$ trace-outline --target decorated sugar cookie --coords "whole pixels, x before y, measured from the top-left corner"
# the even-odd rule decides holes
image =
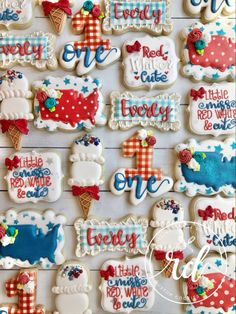
[[[86,220],[88,216],[94,200],[100,200],[99,191],[99,186],[103,184],[103,167],[105,160],[102,154],[103,150],[102,145],[99,138],[96,137],[89,134],[85,134],[85,135],[75,140],[72,147],[72,154],[70,157],[70,161],[72,162],[71,171],[71,177],[67,183],[72,187],[72,192],[74,196],[79,198],[80,205],[84,216]]]
[[[119,48],[111,46],[110,39],[102,39],[101,24],[105,14],[101,10],[100,5],[89,0],[84,2],[83,6],[79,12],[72,17],[72,26],[75,33],[79,35],[84,32],[84,40],[71,42],[66,43],[61,52],[60,57],[60,65],[67,70],[72,70],[76,68],[76,72],[78,76],[84,75],[93,70],[95,66],[102,68],[110,65],[119,59],[121,53]]]
[[[61,34],[65,26],[67,19],[67,17],[72,15],[72,12],[70,6],[74,5],[74,0],[39,0],[39,4],[42,5],[43,11],[45,16],[49,17],[49,18],[54,29],[57,34]]]
[[[214,198],[204,197],[200,197],[194,200],[191,206],[191,211],[193,215],[194,221],[198,223],[194,228],[193,232],[196,237],[196,242],[197,246],[201,248],[205,245],[210,245],[211,250],[223,252],[229,252],[236,253],[236,221],[235,198],[223,198],[218,195]]]
[[[44,152],[38,153],[33,151],[31,152],[25,152],[17,153],[5,159],[5,166],[7,170],[7,174],[5,177],[7,184],[9,196],[16,203],[25,203],[29,202],[36,203],[40,201],[53,202],[57,201],[60,197],[62,192],[62,180],[63,176],[61,166],[61,161],[58,154],[51,152]]]
[[[12,314],[17,313],[21,314],[25,313],[40,314],[46,314],[45,306],[37,304],[37,293],[38,271],[36,268],[31,268],[29,269],[24,269],[20,270],[16,276],[6,281],[5,286],[6,294],[9,298],[13,297],[17,297],[17,301],[14,303],[0,304],[0,313],[5,314]]]
[[[196,88],[192,88],[189,94],[189,105],[188,110],[190,114],[189,125],[190,123],[190,128],[194,133],[204,135],[212,135],[216,136],[221,135],[235,134],[236,122],[236,111],[235,88],[234,83],[229,83],[225,84],[214,84],[211,86],[206,86],[200,85]]]
[[[191,197],[197,194],[208,195],[212,195],[222,193],[227,196],[233,196],[235,192],[236,184],[235,169],[236,159],[235,155],[236,143],[234,138],[227,138],[224,142],[213,140],[207,140],[199,142],[194,139],[190,139],[186,144],[179,144],[176,148],[178,159],[176,167],[176,177],[178,181],[176,182],[174,187],[177,192],[184,192]]]
[[[101,304],[104,311],[114,313],[130,313],[133,311],[138,311],[142,312],[146,311],[150,311],[154,304],[155,300],[155,293],[154,288],[156,285],[154,278],[154,270],[151,261],[142,256],[133,258],[131,259],[126,256],[123,260],[107,260],[102,266],[100,272],[101,280],[100,289],[102,296]]]
[[[56,37],[49,33],[39,31],[26,35],[16,35],[9,33],[0,33],[1,46],[0,47],[0,70],[10,68],[15,65],[20,65],[25,66],[30,65],[35,67],[40,70],[55,70],[58,65],[57,59],[55,55],[55,51]]]
[[[171,20],[170,11],[170,1],[168,0],[123,0],[105,0],[106,16],[104,20],[103,27],[104,33],[110,34],[114,33],[119,34],[130,31],[143,31],[151,33],[155,35],[165,34],[166,35],[172,31],[173,27]]]
[[[182,71],[185,77],[189,77],[196,81],[201,81],[201,80],[213,82],[224,81],[231,81],[235,80],[235,68],[236,64],[235,53],[236,46],[235,41],[235,23],[232,21],[224,19],[204,25],[198,22],[197,22],[186,28],[181,33],[181,37],[183,41],[183,66]]]
[[[29,131],[28,126],[28,121],[35,119],[32,113],[32,101],[33,95],[30,89],[29,85],[28,80],[23,73],[13,70],[8,70],[5,74],[0,77],[0,122],[2,133],[7,133],[11,140],[13,145],[16,150],[20,150],[23,135],[28,135]]]
[[[222,14],[227,16],[233,14],[235,11],[235,1],[233,0],[183,0],[184,6],[186,9],[187,13],[194,16],[199,15],[201,15],[203,21],[209,22],[215,20],[219,16]]]
[[[154,241],[152,247],[154,250],[154,255],[157,260],[163,261],[163,271],[166,277],[171,277],[173,269],[174,263],[166,259],[167,254],[174,259],[183,259],[184,255],[183,251],[186,247],[186,242],[185,242],[183,229],[185,225],[184,218],[184,211],[182,206],[178,202],[173,199],[163,199],[157,202],[153,207],[153,219],[150,223],[151,227],[155,228],[154,235],[153,233]]]
[[[152,197],[157,197],[167,192],[172,188],[173,184],[172,178],[164,176],[160,168],[153,168],[152,162],[153,162],[154,147],[156,143],[156,139],[152,131],[142,129],[123,143],[123,157],[136,157],[136,166],[133,168],[121,168],[116,171],[111,178],[110,185],[111,192],[116,195],[122,195],[126,191],[130,191],[130,200],[132,204],[136,205],[142,202],[148,193]]]
[[[146,37],[126,41],[123,46],[123,59],[124,81],[125,85],[131,89],[142,89],[163,88],[167,88],[176,81],[178,73],[178,69],[177,67],[179,60],[176,55],[174,41],[167,37],[156,37],[144,36]]]
[[[186,313],[201,314],[234,314],[236,306],[236,298],[235,293],[236,289],[235,266],[235,254],[228,255],[226,260],[219,255],[213,254],[215,255],[209,255],[200,262],[195,259],[191,260],[198,264],[198,271],[196,276],[191,276],[183,282],[183,293],[186,300]]]
[[[58,271],[56,281],[56,286],[52,287],[52,292],[56,295],[55,300],[57,312],[52,313],[69,314],[75,313],[75,308],[77,314],[92,314],[92,312],[89,308],[89,300],[88,293],[92,288],[90,282],[90,277],[88,269],[86,268],[77,261],[68,261],[60,267]]]
[[[35,1],[33,0],[1,0],[0,3],[0,28],[12,29],[13,28],[17,29],[21,29],[29,27],[32,22],[33,18],[33,11],[35,3]]]
[[[54,131],[58,129],[69,131],[77,131],[82,128],[91,129],[98,125],[102,125],[106,124],[106,118],[103,113],[105,105],[104,99],[101,90],[101,84],[99,80],[88,77],[81,78],[68,75],[64,77],[54,77],[48,76],[43,80],[34,82],[33,87],[35,91],[34,109],[37,117],[35,121],[35,126],[38,128],[45,128],[49,131]]]
[[[180,127],[179,114],[180,96],[177,94],[160,94],[153,97],[138,97],[128,92],[118,93],[120,92],[113,92],[110,97],[111,99],[111,116],[109,121],[109,125],[111,129],[115,130],[119,129],[125,130],[138,125],[145,126],[152,126],[162,131],[170,131],[168,130],[177,131]]]
[[[21,267],[30,267],[35,265],[39,265],[44,268],[48,268],[54,265],[59,265],[63,263],[65,259],[62,253],[62,250],[64,246],[64,235],[63,226],[66,222],[65,216],[60,215],[56,215],[52,210],[48,210],[41,214],[30,210],[25,210],[17,213],[15,210],[9,210],[4,214],[0,215],[0,265],[7,269],[11,268],[15,265]]]
[[[131,254],[146,254],[148,243],[146,238],[148,225],[148,219],[145,217],[127,216],[119,222],[113,222],[110,220],[103,220],[96,218],[92,218],[85,220],[80,218],[75,222],[75,226],[78,242],[76,250],[76,255],[79,257],[90,255],[94,256],[102,252],[121,252]]]

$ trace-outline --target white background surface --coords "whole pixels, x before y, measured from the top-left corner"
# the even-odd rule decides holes
[[[5,158],[14,152],[10,140],[4,135],[0,134],[0,192],[1,212],[11,208],[24,209],[33,208],[42,211],[49,207],[54,209],[56,213],[62,213],[67,217],[65,255],[67,259],[75,259],[76,236],[73,224],[75,220],[81,213],[78,201],[73,197],[67,184],[67,180],[69,176],[69,164],[68,160],[71,143],[76,137],[76,133],[66,133],[58,132],[49,134],[47,131],[37,130],[31,123],[30,136],[24,139],[23,150],[41,149],[52,150],[59,153],[63,162],[63,171],[65,175],[64,184],[64,191],[60,200],[53,204],[43,203],[36,205],[29,204],[17,206],[9,200],[5,182],[3,178],[5,174],[4,163]],[[113,132],[107,126],[95,129],[93,133],[101,139],[105,146],[104,154],[107,161],[104,174],[106,180],[102,188],[100,201],[95,203],[91,214],[105,218],[119,219],[128,214],[144,215],[151,218],[151,208],[156,200],[148,197],[138,206],[130,205],[127,193],[120,197],[112,195],[109,190],[108,183],[111,175],[117,168],[132,165],[133,159],[122,158],[120,147],[122,142],[133,134],[137,127],[125,132],[117,131]],[[177,92],[181,94],[180,119],[182,123],[181,130],[175,133],[171,132],[163,133],[155,130],[157,142],[154,159],[154,166],[161,167],[166,175],[174,176],[174,165],[176,159],[174,149],[175,145],[192,137],[197,137],[188,130],[187,94],[193,83],[180,75],[175,84],[166,91],[171,92]],[[91,269],[91,278],[93,289],[90,294],[90,306],[94,313],[104,313],[100,305],[101,296],[98,288],[99,282],[98,270],[106,259],[122,256],[122,254],[107,253],[92,257],[81,258],[81,261]],[[120,91],[125,91],[122,80],[121,62],[117,63],[103,70],[95,70],[90,74],[95,78],[101,79],[103,83],[103,92],[106,100],[108,115],[110,110],[109,101],[109,93],[115,90]],[[38,303],[44,304],[49,312],[55,309],[54,298],[50,288],[55,284],[56,268],[52,270],[40,270],[38,284]],[[172,17],[174,29],[170,37],[175,40],[177,56],[180,56],[180,46],[179,33],[182,28],[191,24],[196,20],[186,16],[182,8],[182,0],[174,0],[172,4]],[[157,295],[155,305],[150,313],[163,314],[184,314],[182,306],[169,302]],[[21,31],[12,31],[12,33],[26,34],[39,30],[53,32],[49,19],[43,17],[41,8],[37,6],[34,22],[31,28]],[[53,72],[39,72],[34,68],[15,68],[23,71],[30,81],[43,79],[48,75],[61,76],[67,74],[61,68]],[[14,298],[11,300],[6,297],[4,290],[4,282],[12,276],[16,275],[16,270],[0,270],[0,302],[14,302]],[[57,54],[65,42],[80,38],[74,35],[73,36],[69,18],[63,34],[57,39]],[[136,37],[143,37],[144,33],[130,33],[119,36],[110,36],[113,46],[121,47],[124,41]],[[184,195],[172,191],[164,196],[174,198],[183,204],[185,211],[185,218],[189,219],[188,207],[191,200]],[[160,278],[159,284],[170,289],[176,297],[180,295],[179,283],[175,282],[170,279]],[[158,89],[151,92],[140,91],[135,94],[149,96],[157,94]],[[82,2],[77,0],[72,12],[75,13],[80,9]],[[155,270],[159,266],[154,262]],[[200,139],[204,137],[196,136]]]

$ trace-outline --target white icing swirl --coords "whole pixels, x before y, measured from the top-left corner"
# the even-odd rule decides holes
[[[104,165],[105,159],[103,156],[99,156],[95,154],[80,153],[78,154],[73,154],[70,156],[70,160],[71,162],[84,161],[93,161],[98,163],[102,165],[103,163]]]
[[[153,220],[150,222],[150,226],[154,228],[160,228],[173,229],[177,229],[182,228],[186,226],[186,223],[184,222],[180,222],[176,221],[176,223],[173,219],[173,221],[161,221]]]
[[[1,114],[0,112],[0,120],[14,120],[21,119],[32,120],[34,119],[34,115],[31,113],[24,113],[16,112],[6,113],[2,112]]]
[[[98,186],[103,184],[104,182],[105,181],[101,179],[99,180],[83,180],[79,181],[72,178],[71,178],[68,180],[68,184],[71,186],[75,186],[73,185],[85,187],[86,186],[91,186],[96,185]]]
[[[3,99],[14,98],[25,98],[29,99],[33,97],[33,93],[30,91],[20,90],[20,89],[18,90],[4,90],[0,91],[0,100],[2,101]]]
[[[92,287],[89,285],[83,286],[77,285],[73,285],[75,286],[56,286],[52,288],[52,292],[55,294],[71,294],[84,293],[88,293],[91,289]]]

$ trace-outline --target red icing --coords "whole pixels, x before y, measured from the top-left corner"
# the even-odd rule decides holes
[[[196,51],[192,37],[191,32],[188,37],[187,43],[188,47],[190,62],[194,65],[198,65],[204,67],[210,67],[215,68],[223,72],[230,66],[236,66],[235,55],[236,44],[232,42],[232,39],[226,36],[216,35],[211,35],[211,40],[204,49],[204,55],[199,55]]]
[[[57,8],[59,8],[64,11],[67,15],[71,15],[72,13],[71,9],[69,7],[70,5],[68,0],[59,0],[58,2],[54,3],[53,3],[49,1],[43,1],[42,4],[45,16],[48,16],[52,10],[52,9]]]
[[[101,32],[101,23],[99,19],[91,14],[87,15],[88,16],[82,15],[79,11],[77,14],[72,17],[72,26],[77,34],[81,34],[84,30],[84,34],[85,40],[83,41],[77,42],[74,42],[74,48],[77,49],[81,49],[87,47],[89,47],[91,51],[96,51],[98,47],[103,46],[104,50],[109,50],[111,49],[110,40],[108,39],[102,39]]]
[[[106,281],[109,280],[109,277],[114,277],[115,275],[115,270],[113,266],[111,265],[109,265],[107,269],[108,270],[100,270],[100,276],[106,280]]]
[[[157,180],[161,180],[162,174],[160,169],[158,168],[154,169],[152,166],[153,156],[153,151],[154,147],[153,146],[143,147],[141,144],[141,140],[137,137],[131,137],[130,139],[126,140],[123,144],[123,156],[126,157],[133,157],[136,153],[136,168],[138,169],[133,169],[129,168],[125,170],[125,175],[127,179],[129,176],[132,178],[137,175],[140,175],[144,181],[148,180],[150,176],[155,176]]]
[[[203,99],[206,93],[206,91],[202,86],[201,88],[197,89],[199,90],[191,89],[190,95],[193,99],[195,101],[199,99],[197,98]]]
[[[59,121],[65,123],[69,123],[73,128],[79,123],[86,120],[90,120],[93,125],[95,124],[95,115],[99,107],[99,94],[96,88],[88,97],[84,98],[84,95],[75,90],[71,89],[69,90],[59,90],[63,94],[61,98],[57,100],[56,110],[54,112],[50,112],[45,106],[44,103],[40,102],[40,111],[42,120],[48,120]]]
[[[34,44],[33,39],[29,41],[29,40],[24,41],[26,42],[18,42],[17,41],[17,36],[15,40],[14,38],[13,41],[18,43],[14,44],[10,44],[1,45],[0,49],[1,47],[0,53],[7,55],[7,56],[10,55],[15,56],[13,55],[28,56],[33,56],[34,58],[34,60],[41,60],[42,58],[43,50],[46,48],[42,45]]]
[[[154,257],[155,255],[156,260],[165,260],[166,258],[167,252],[159,250],[155,250],[154,253]],[[181,251],[176,251],[174,252],[169,252],[168,256],[172,259],[180,259],[182,260],[184,256],[183,252]]]
[[[19,167],[20,165],[20,158],[19,160],[18,156],[14,156],[14,157],[15,158],[11,159],[7,157],[5,160],[5,165],[9,171],[12,171],[15,167],[15,169]]]
[[[100,199],[99,192],[99,187],[95,185],[93,186],[88,186],[84,187],[78,186],[72,186],[72,192],[74,196],[80,196],[85,193],[89,193],[92,198],[98,200]]]
[[[138,52],[140,51],[142,46],[141,45],[139,41],[134,41],[136,42],[132,45],[128,45],[127,44],[126,49],[128,53]]]
[[[179,159],[181,163],[187,164],[192,158],[192,154],[190,150],[186,149],[185,149],[179,152]]]
[[[230,219],[235,220],[236,220],[236,218],[235,207],[233,207],[231,211],[229,213],[225,213],[223,212],[218,208],[214,208],[210,205],[208,206],[207,206],[205,210],[199,209],[198,208],[198,213],[199,217],[200,217],[204,220],[208,220],[208,218],[212,218],[215,220],[220,220],[222,221]]]
[[[236,301],[236,297],[235,293],[236,289],[236,282],[232,277],[231,279],[221,273],[212,273],[208,274],[203,275],[213,282],[215,288],[209,289],[205,289],[206,296],[203,297],[197,294],[195,290],[191,286],[191,281],[190,277],[187,281],[188,292],[188,296],[193,304],[196,308],[201,306],[206,307],[212,307],[216,309],[221,308],[226,312],[234,305]],[[213,296],[216,291],[217,295]],[[226,290],[230,293],[225,293]]]
[[[15,120],[0,120],[1,127],[2,129],[2,133],[8,132],[9,128],[13,125],[23,134],[28,135],[29,131],[28,126],[28,121],[24,119],[19,119]]]

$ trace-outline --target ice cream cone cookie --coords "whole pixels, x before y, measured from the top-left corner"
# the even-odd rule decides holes
[[[172,199],[163,199],[155,204],[153,208],[153,219],[150,223],[151,227],[155,228],[153,238],[152,248],[154,249],[154,255],[157,261],[163,261],[163,272],[166,277],[170,278],[172,274],[174,263],[174,259],[182,260],[184,256],[183,251],[186,247],[184,236],[183,227],[185,226],[184,217],[184,211],[181,205],[176,201]]]
[[[16,313],[21,314],[25,313],[40,314],[46,314],[45,306],[37,304],[37,291],[38,271],[35,267],[30,269],[23,269],[19,271],[17,276],[10,279],[6,281],[5,285],[6,293],[8,297],[17,297],[17,303],[0,304],[0,313],[5,314],[12,314]]]
[[[83,6],[80,11],[75,14],[72,18],[72,27],[75,33],[79,35],[84,32],[84,40],[71,42],[66,43],[61,51],[59,59],[62,67],[68,70],[76,69],[77,76],[80,76],[88,73],[93,70],[95,66],[102,68],[110,65],[119,59],[121,54],[120,48],[112,47],[110,39],[103,39],[102,36],[101,23],[104,17],[104,14],[101,10],[101,6],[89,0],[84,2]]]
[[[79,261],[70,261],[62,265],[57,274],[56,281],[56,286],[52,287],[52,292],[56,295],[55,300],[57,310],[54,314],[58,313],[63,314],[92,314],[92,312],[89,308],[89,299],[88,294],[92,288],[90,281],[90,277],[89,270],[85,266],[81,265]]]
[[[153,168],[152,161],[153,163],[154,147],[156,143],[156,138],[151,130],[141,129],[133,136],[126,140],[123,144],[123,157],[132,157],[136,156],[136,166],[132,168],[121,168],[116,171],[111,178],[110,185],[111,192],[116,195],[122,195],[126,191],[130,191],[130,202],[135,205],[136,205],[142,202],[148,194],[152,197],[157,197],[167,192],[172,188],[173,184],[172,178],[163,175],[161,168]]]
[[[83,214],[86,219],[92,206],[93,200],[99,200],[99,185],[103,184],[103,179],[102,175],[103,171],[103,165],[105,161],[104,157],[102,155],[102,145],[99,138],[96,137],[89,134],[86,134],[80,138],[76,139],[72,147],[72,155],[70,156],[70,160],[72,163],[71,173],[71,177],[68,182],[71,187],[72,185],[72,192],[74,196],[78,197]]]
[[[31,99],[33,96],[32,92],[29,89],[29,84],[27,78],[20,72],[13,70],[8,70],[4,75],[0,77],[0,124],[2,129],[2,133],[7,133],[11,140],[16,150],[21,150],[21,141],[23,135],[28,135],[29,131],[28,126],[28,121],[33,120],[34,117],[32,113],[32,103]]]
[[[61,34],[63,30],[66,23],[67,17],[72,15],[72,12],[70,8],[74,3],[74,0],[50,0],[48,1],[40,0],[38,4],[42,5],[45,16],[49,17],[49,18],[54,29],[57,34]]]

